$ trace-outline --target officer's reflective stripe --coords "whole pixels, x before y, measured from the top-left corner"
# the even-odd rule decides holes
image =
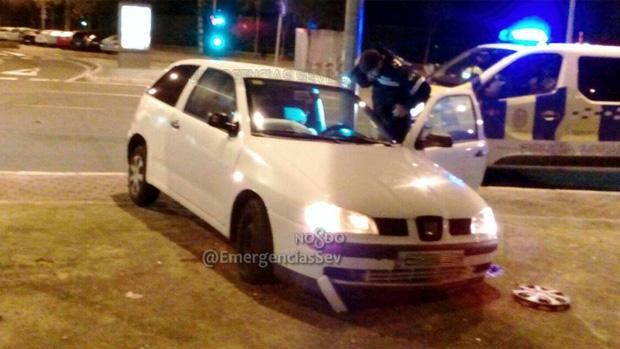
[[[420,77],[410,91],[410,95],[415,95],[419,89],[426,80],[424,77]],[[411,81],[411,78],[410,79]]]
[[[609,106],[603,106],[601,116],[599,128],[598,133],[599,141],[620,141],[620,105],[616,105],[612,106],[608,105]]]
[[[503,139],[505,135],[505,124],[507,105],[506,101],[500,100],[490,100],[482,100],[480,104],[484,122],[484,129],[486,137],[492,139]]]
[[[378,82],[383,85],[388,86],[394,87],[398,87],[401,85],[396,81],[395,81],[383,76],[379,76],[377,79]]]
[[[564,118],[566,101],[566,88],[560,88],[554,94],[546,95],[541,95],[536,98],[536,105],[534,122],[533,135],[533,140],[555,140],[556,136],[555,134],[558,127]]]

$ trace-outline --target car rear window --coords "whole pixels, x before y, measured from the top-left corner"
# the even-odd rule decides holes
[[[177,101],[188,81],[198,68],[196,65],[179,65],[171,69],[152,86],[147,92],[147,93],[164,102],[172,106],[176,105]]]
[[[582,94],[591,100],[598,101],[620,101],[620,66],[620,58],[594,57],[581,57],[579,60],[579,89]]]

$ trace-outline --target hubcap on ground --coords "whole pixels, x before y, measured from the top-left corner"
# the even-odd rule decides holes
[[[570,306],[570,298],[559,291],[551,288],[548,288],[537,285],[520,285],[517,289],[513,290],[513,295],[519,303],[538,309],[545,310],[567,310]]]

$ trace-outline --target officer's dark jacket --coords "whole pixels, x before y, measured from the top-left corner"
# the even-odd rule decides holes
[[[400,104],[409,109],[415,106],[416,104],[427,100],[430,93],[430,85],[426,82],[425,78],[418,73],[410,63],[386,49],[378,49],[379,52],[385,56],[384,63],[379,75],[374,81],[370,82],[364,73],[360,70],[359,65],[355,66],[351,74],[352,80],[362,87],[368,87],[373,86],[373,103],[374,109],[381,114],[386,115],[390,115],[395,104]]]

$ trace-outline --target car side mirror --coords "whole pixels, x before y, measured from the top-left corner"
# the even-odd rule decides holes
[[[425,137],[416,141],[415,148],[421,150],[430,147],[440,147],[449,148],[453,146],[453,141],[452,137],[448,134],[442,133],[430,133]]]
[[[236,137],[239,132],[239,123],[235,121],[231,121],[230,115],[226,113],[209,113],[207,117],[207,123],[211,126],[226,131],[232,137]]]

